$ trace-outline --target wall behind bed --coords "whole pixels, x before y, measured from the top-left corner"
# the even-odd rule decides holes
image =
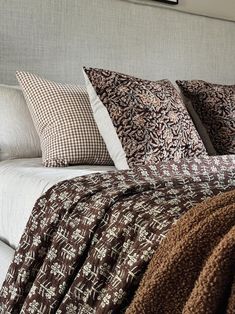
[[[138,4],[139,3],[147,5],[156,6],[164,6],[170,9],[186,12],[194,14],[206,16],[213,17],[226,20],[235,21],[235,1],[233,0],[179,0],[178,5],[172,5],[166,4],[162,2],[151,0],[121,0],[124,1],[133,2]]]
[[[235,23],[198,16],[157,7],[151,7],[133,4],[118,0],[39,0],[14,0],[8,1],[0,0],[0,83],[15,84],[16,80],[14,74],[17,69],[32,71],[50,79],[62,82],[83,83],[81,68],[83,65],[102,67],[128,73],[150,79],[168,78],[172,80],[199,78],[214,82],[229,83],[234,83],[235,64],[234,60],[235,52]]]

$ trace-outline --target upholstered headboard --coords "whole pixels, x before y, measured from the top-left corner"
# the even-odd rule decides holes
[[[0,0],[0,83],[11,84],[16,84],[14,72],[18,69],[31,71],[39,74],[47,78],[62,82],[83,83],[81,68],[83,65],[101,67],[120,71],[150,79],[168,78],[172,80],[198,78],[220,83],[235,83],[235,23],[182,13],[162,8],[138,5],[119,0],[13,0],[9,1]]]

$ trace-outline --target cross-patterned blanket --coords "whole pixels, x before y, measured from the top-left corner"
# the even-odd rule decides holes
[[[161,163],[155,166],[141,168],[131,171],[110,172],[105,174],[95,174],[62,182],[54,186],[38,199],[34,207],[0,293],[0,312],[5,314],[10,313],[73,314],[82,313],[120,313],[128,306],[147,265],[160,242],[172,225],[189,209],[206,198],[235,188],[235,156],[221,156],[219,157],[205,157],[200,159]]]

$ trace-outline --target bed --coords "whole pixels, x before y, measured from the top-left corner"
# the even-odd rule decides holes
[[[235,183],[235,157],[230,153],[219,156],[196,158],[192,154],[188,161],[161,162],[142,170],[124,171],[126,163],[120,172],[114,165],[77,165],[65,167],[43,167],[41,156],[30,158],[17,158],[0,161],[0,287],[3,282],[11,263],[3,293],[0,297],[0,313],[18,313],[23,305],[22,313],[26,313],[29,308],[36,313],[48,313],[48,309],[62,313],[110,313],[126,310],[139,284],[141,277],[139,270],[146,269],[150,257],[183,212],[204,201],[204,208],[208,207],[206,199],[224,193],[232,193]],[[224,21],[177,12],[164,8],[138,5],[124,1],[80,1],[39,1],[32,6],[30,0],[5,2],[1,3],[0,21],[2,45],[0,51],[0,84],[16,85],[15,70],[29,71],[58,82],[86,85],[81,68],[90,65],[100,68],[110,69],[154,81],[168,78],[172,81],[198,78],[203,80],[220,84],[234,84],[235,27],[233,22]],[[94,214],[101,218],[96,223],[101,226],[100,232],[84,224],[82,232],[88,244],[80,254],[81,272],[75,266],[61,267],[61,279],[56,268],[54,285],[60,287],[59,292],[49,289],[53,281],[47,283],[47,275],[42,272],[51,266],[49,256],[44,264],[40,261],[45,251],[53,252],[59,248],[66,248],[79,239],[79,235],[74,235],[76,227],[65,212],[69,212],[75,221],[79,221],[80,212],[74,212],[74,206],[80,202],[88,212],[84,217],[84,221],[92,221]],[[141,291],[128,309],[129,313],[147,313],[149,300]],[[31,269],[40,269],[29,281],[39,277],[34,289],[26,297],[18,291],[27,291],[23,277]],[[8,303],[4,301],[19,271],[17,292]],[[31,236],[35,221],[51,221],[57,221],[47,229],[43,225]],[[151,212],[151,207],[155,208],[156,221],[149,226],[150,217],[142,212],[141,203]],[[74,252],[74,246],[53,257],[59,261],[66,258],[68,251]],[[134,221],[132,227],[129,214],[125,212],[125,204],[134,210]],[[51,208],[55,209],[60,222],[51,214],[45,215],[43,205],[49,213]],[[140,247],[145,255],[140,261],[134,259]],[[66,284],[71,281],[70,270],[76,271],[71,275],[77,286],[68,288]],[[68,207],[60,207],[59,193],[64,195],[63,202],[68,202]],[[149,290],[149,275],[147,272],[140,289],[146,284]],[[97,278],[97,286],[91,288],[90,283],[92,276]],[[68,235],[61,237],[64,224],[68,227]],[[151,235],[147,244],[143,225]],[[79,306],[71,301],[76,297],[83,300]],[[129,232],[136,241],[130,243],[126,239]],[[38,249],[30,239],[38,237],[39,241]],[[99,266],[98,256],[103,255],[103,268]],[[55,234],[55,242],[51,243],[48,236],[44,235]],[[109,270],[107,265],[113,265],[113,274],[108,278]],[[166,304],[158,313],[168,313]],[[229,196],[230,204],[223,205],[233,207],[233,196]],[[92,272],[89,266],[91,262],[98,267]],[[115,232],[120,235],[119,242],[114,242]],[[159,202],[155,203],[151,196],[157,194]],[[142,240],[136,236],[136,230],[142,234]],[[45,284],[46,295],[39,289]],[[15,23],[9,22],[13,11]],[[116,231],[112,224],[117,223],[121,222]],[[108,252],[103,254],[108,239]],[[153,227],[159,231],[154,236]],[[88,291],[94,291],[94,295],[89,295]],[[103,209],[100,213],[97,203]],[[137,212],[141,213],[138,221]],[[90,70],[85,68],[89,76]],[[141,200],[138,205],[138,196]]]
[[[52,186],[60,181],[78,176],[82,176],[97,172],[103,172],[115,169],[113,166],[72,166],[68,168],[56,169],[48,169],[43,167],[40,158],[32,158],[30,159],[25,159],[2,161],[0,165],[0,175],[1,179],[0,183],[1,217],[0,237],[2,242],[3,254],[9,252],[11,257],[13,252],[12,249],[14,249],[18,246],[20,238],[22,234],[36,199]],[[4,272],[8,268],[6,263],[6,268],[1,271],[2,281],[4,276]],[[7,246],[3,244],[7,242]]]
[[[52,186],[60,181],[78,176],[82,176],[97,172],[104,172],[116,169],[111,166],[72,166],[68,168],[56,169],[55,168],[49,169],[42,166],[41,158],[33,158],[31,159],[26,159],[6,161],[1,163],[0,171],[1,179],[1,208],[3,209],[1,213],[1,239],[7,241],[11,247],[16,248],[18,244],[23,231],[36,199]],[[15,221],[17,221],[18,225],[15,225]]]

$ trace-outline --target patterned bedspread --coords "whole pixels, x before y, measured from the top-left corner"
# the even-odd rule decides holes
[[[10,313],[55,313],[59,314],[96,313],[121,313],[130,302],[138,284],[154,252],[170,227],[189,209],[206,198],[235,188],[235,156],[219,156],[178,162],[162,163],[155,166],[141,168],[131,171],[110,172],[105,174],[95,174],[62,182],[56,185],[46,192],[36,203],[10,267],[0,294],[0,312],[5,314]]]

